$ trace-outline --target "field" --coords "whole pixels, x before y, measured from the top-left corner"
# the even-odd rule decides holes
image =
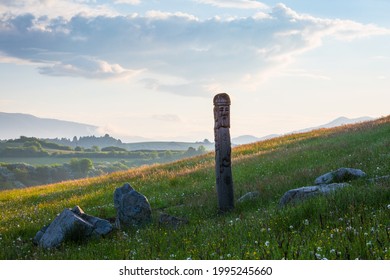
[[[326,129],[300,134],[293,134],[274,139],[234,148],[232,154],[233,179],[236,199],[250,191],[260,191],[260,196],[247,202],[237,203],[234,210],[223,215],[217,212],[213,153],[171,163],[137,168],[100,177],[64,182],[57,184],[0,192],[1,219],[0,224],[0,259],[219,259],[390,259],[390,179],[371,183],[364,179],[351,182],[351,186],[329,195],[310,199],[298,205],[279,208],[279,199],[289,189],[312,185],[317,176],[342,167],[360,168],[371,178],[390,174],[390,116],[376,121],[332,129]],[[56,249],[46,250],[32,245],[32,239],[40,228],[49,223],[64,209],[79,205],[86,213],[108,219],[114,218],[113,191],[128,181],[133,187],[147,197],[153,209],[153,223],[139,228],[117,229],[105,237],[84,242],[66,242]],[[190,223],[175,230],[157,225],[157,221],[160,211],[188,219]]]

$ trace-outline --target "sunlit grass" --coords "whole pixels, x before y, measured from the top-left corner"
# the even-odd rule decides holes
[[[233,173],[236,198],[250,191],[259,191],[260,195],[256,199],[237,205],[233,211],[221,216],[217,210],[214,169],[214,154],[210,153],[200,156],[163,165],[146,166],[99,177],[63,182],[57,184],[0,192],[1,219],[0,224],[0,259],[233,259],[390,259],[390,181],[371,183],[364,180],[352,182],[352,186],[328,196],[315,198],[293,207],[280,208],[278,204],[283,193],[290,189],[313,184],[317,176],[340,167],[361,168],[371,178],[390,174],[390,116],[377,121],[333,129],[326,129],[300,134],[289,135],[233,149]],[[113,190],[128,181],[135,189],[149,198],[153,211],[153,223],[145,227],[115,230],[106,237],[81,243],[68,242],[53,250],[44,250],[32,244],[32,239],[38,230],[49,223],[64,209],[78,205],[89,214],[109,219],[115,217]],[[189,224],[175,230],[159,226],[157,221],[160,211],[189,219]]]

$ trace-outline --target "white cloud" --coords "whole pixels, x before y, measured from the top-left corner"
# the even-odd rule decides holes
[[[72,0],[25,0],[21,1],[9,0],[0,0],[0,14],[10,14],[15,15],[32,14],[37,17],[41,17],[43,16],[51,18],[62,17],[69,19],[73,16],[79,14],[83,14],[87,16],[100,16],[98,15],[113,16],[120,14],[106,4],[99,4],[94,1]]]
[[[228,87],[240,81],[245,81],[245,88],[256,88],[261,82],[275,75],[308,51],[321,46],[327,38],[348,41],[382,35],[390,35],[390,30],[370,24],[364,24],[348,20],[318,18],[308,15],[300,14],[280,3],[270,11],[256,11],[253,17],[241,17],[225,19],[215,18],[201,20],[196,16],[183,12],[170,13],[159,11],[149,11],[143,16],[113,16],[109,14],[97,16],[75,13],[69,17],[55,18],[39,14],[19,15],[3,14],[0,18],[0,51],[10,59],[42,63],[39,72],[45,75],[81,77],[99,79],[128,78],[137,75],[140,82],[150,89],[185,96],[210,96],[211,92],[222,85]],[[229,6],[234,2],[237,6],[263,5],[256,1],[202,1],[211,4]],[[162,78],[155,78],[154,74],[176,78],[175,82]],[[84,2],[73,1],[71,7],[79,5],[86,6]],[[57,1],[49,1],[44,5],[53,5],[58,8]],[[306,76],[310,73],[299,73]],[[38,0],[28,0],[31,3]]]
[[[151,10],[146,12],[146,18],[161,20],[168,20],[171,18],[175,17],[182,18],[186,20],[192,20],[196,21],[199,19],[193,15],[187,13],[179,12],[172,13],[168,12],[164,12],[156,10]]]
[[[265,9],[269,7],[265,4],[261,2],[252,0],[195,0],[196,2],[204,4],[208,4],[214,6],[222,8],[228,8],[247,9]]]
[[[72,59],[72,60],[54,63],[53,65],[49,66],[43,66],[38,68],[41,74],[49,75],[54,76],[67,76],[82,77],[92,79],[126,79],[134,76],[142,72],[142,70],[132,70],[124,68],[118,64],[109,64],[108,62],[89,57],[76,57]]]
[[[114,0],[113,2],[116,4],[124,4],[137,5],[141,3],[141,1],[139,0]]]

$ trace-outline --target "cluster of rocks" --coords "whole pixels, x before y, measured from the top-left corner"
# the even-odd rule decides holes
[[[314,196],[328,194],[333,192],[337,190],[351,185],[348,182],[352,180],[361,178],[366,177],[366,173],[359,169],[347,168],[341,168],[339,169],[322,175],[315,179],[314,186],[307,186],[290,190],[285,193],[280,200],[279,205],[283,207],[284,206],[298,202]]]
[[[34,239],[34,243],[44,248],[50,248],[59,246],[64,240],[83,240],[86,238],[96,236],[102,236],[107,234],[112,231],[113,227],[107,220],[101,219],[84,213],[84,211],[78,206],[76,206],[72,209],[65,209],[56,217],[50,225],[43,228],[37,233]]]
[[[115,223],[113,224],[106,220],[86,214],[78,205],[71,209],[66,209],[57,216],[50,225],[43,228],[37,233],[34,239],[34,243],[44,248],[49,248],[56,247],[66,240],[84,240],[93,237],[99,237],[104,236],[111,232],[114,228],[133,227],[138,227],[152,222],[152,210],[147,198],[143,195],[132,188],[127,182],[126,184],[114,190],[114,205],[116,212]],[[293,204],[314,196],[331,193],[337,190],[350,186],[349,181],[367,176],[362,170],[350,168],[340,168],[338,170],[324,174],[315,179],[313,186],[307,186],[290,190],[285,193],[280,200],[280,206],[285,206],[289,204]],[[167,226],[174,229],[188,223],[187,219],[179,218],[161,212],[157,223],[162,226]],[[261,194],[257,191],[252,192],[248,192],[237,200],[238,204],[253,199]],[[390,175],[371,179],[368,181],[378,181],[390,179]]]
[[[279,206],[283,207],[289,204],[295,204],[304,200],[308,198],[313,197],[319,195],[325,195],[346,187],[351,186],[349,182],[357,179],[367,177],[366,173],[359,169],[349,168],[340,168],[335,171],[329,172],[318,177],[314,180],[314,185],[310,186],[306,186],[290,190],[285,193],[281,198],[279,202]],[[245,202],[254,199],[260,195],[260,192],[256,191],[252,191],[254,192],[249,192],[242,196],[237,200],[237,203]],[[371,183],[389,181],[390,179],[390,175],[385,175],[387,176],[383,176],[372,178],[366,180]]]
[[[114,193],[114,204],[116,211],[115,225],[106,220],[86,214],[78,205],[71,209],[66,208],[56,217],[50,225],[44,227],[38,232],[33,240],[36,245],[45,248],[50,248],[57,247],[65,241],[79,241],[94,237],[101,237],[106,235],[112,231],[115,227],[119,229],[125,227],[137,227],[152,222],[152,210],[147,198],[143,195],[132,188],[127,182],[121,187],[116,189]],[[165,213],[161,213],[158,221],[159,225],[171,227],[175,229],[184,224],[188,223],[188,220],[175,217]]]

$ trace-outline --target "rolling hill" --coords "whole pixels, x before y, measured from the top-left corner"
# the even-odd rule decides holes
[[[318,176],[341,167],[357,168],[366,172],[368,179],[372,179],[390,174],[390,116],[373,121],[335,128],[288,135],[264,141],[237,147],[232,150],[232,167],[236,199],[251,191],[259,191],[259,196],[246,202],[238,203],[233,211],[222,215],[217,212],[213,153],[168,164],[144,167],[100,177],[64,182],[52,185],[0,192],[0,204],[2,208],[2,218],[0,222],[0,259],[207,259],[341,259],[390,259],[390,204],[390,180],[365,180],[351,181],[351,186],[326,196],[312,198],[300,204],[283,208],[279,208],[279,200],[286,191],[303,186],[310,186]],[[78,204],[86,213],[112,221],[116,215],[113,200],[113,191],[127,182],[148,198],[152,208],[153,220],[151,224],[138,228],[128,228],[116,229],[104,238],[85,241],[69,241],[54,250],[44,250],[33,245],[31,241],[35,234],[65,208],[71,208]],[[175,230],[158,224],[158,217],[161,212],[188,219],[189,223]]]

